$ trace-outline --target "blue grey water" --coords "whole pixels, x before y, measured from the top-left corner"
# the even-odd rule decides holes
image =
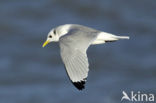
[[[122,91],[129,93],[132,91],[144,93],[156,93],[156,18],[156,0],[82,0],[1,0],[0,3],[0,103],[74,103],[121,103]],[[88,50],[88,54],[90,66],[89,77],[88,77],[85,90],[79,91],[70,83],[61,60],[59,50],[59,45],[56,43],[52,43],[42,49],[42,44],[46,39],[47,34],[53,27],[68,23],[85,25],[100,30],[112,33],[118,35],[125,35],[130,36],[130,40],[121,40],[116,42],[104,44],[105,45],[91,46]],[[128,101],[124,100],[123,103],[129,103]]]

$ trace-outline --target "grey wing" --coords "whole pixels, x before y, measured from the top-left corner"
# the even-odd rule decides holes
[[[80,90],[82,90],[84,87],[85,82],[88,75],[89,68],[88,59],[86,53],[86,51],[89,46],[94,38],[87,40],[89,41],[82,40],[85,39],[80,36],[81,34],[78,36],[78,34],[73,34],[75,35],[71,34],[73,35],[68,35],[63,37],[59,40],[61,52],[61,56],[63,61],[68,75],[70,79],[74,85],[75,86]],[[78,38],[75,38],[76,37]]]

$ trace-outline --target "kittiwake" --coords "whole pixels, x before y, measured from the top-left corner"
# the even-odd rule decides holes
[[[60,50],[61,57],[65,67],[68,75],[71,81],[76,88],[80,90],[84,89],[87,76],[88,76],[89,66],[88,60],[86,52],[89,46],[91,45],[100,44],[104,44],[104,43],[116,41],[120,39],[129,39],[129,36],[118,36],[105,32],[88,27],[82,25],[74,24],[64,24],[66,25],[61,25],[52,29],[48,34],[47,39],[43,45],[44,48],[48,43],[53,42],[59,42]]]

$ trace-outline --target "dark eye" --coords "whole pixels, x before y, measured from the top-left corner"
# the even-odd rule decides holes
[[[56,34],[56,30],[54,30],[53,33]]]
[[[52,38],[52,35],[49,35],[49,38]]]

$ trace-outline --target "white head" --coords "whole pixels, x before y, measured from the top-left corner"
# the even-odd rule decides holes
[[[45,47],[48,43],[53,42],[58,42],[60,37],[68,33],[68,32],[70,28],[71,24],[64,24],[66,25],[62,25],[52,29],[48,34],[47,39],[43,45],[42,47]]]

